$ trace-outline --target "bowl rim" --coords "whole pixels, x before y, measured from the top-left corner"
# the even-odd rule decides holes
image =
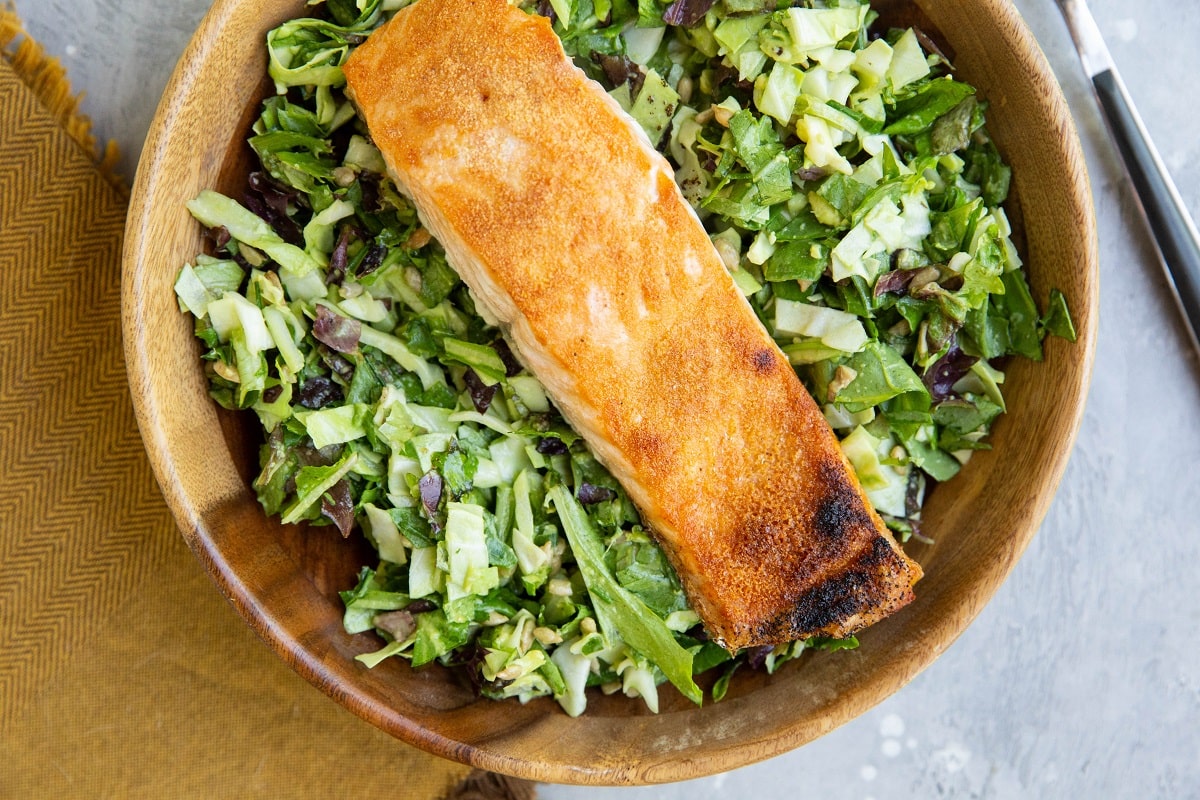
[[[1068,192],[1082,215],[1084,259],[1083,293],[1090,308],[1074,347],[1080,349],[1078,379],[1066,389],[1075,401],[1067,416],[1068,429],[1032,504],[1020,511],[1024,523],[1007,552],[1010,558],[982,572],[970,605],[930,628],[929,644],[912,657],[893,659],[896,671],[853,686],[838,701],[826,718],[798,722],[790,727],[714,749],[704,759],[686,758],[658,764],[653,772],[640,772],[616,765],[541,764],[533,752],[525,760],[503,754],[480,743],[469,744],[415,723],[393,708],[384,708],[362,687],[341,681],[331,667],[285,630],[278,617],[259,604],[250,588],[237,576],[214,543],[201,510],[182,489],[172,442],[155,422],[165,411],[163,398],[156,395],[150,377],[154,336],[139,325],[143,305],[154,301],[141,289],[146,270],[163,268],[155,259],[155,242],[147,235],[163,168],[187,98],[203,84],[219,38],[244,0],[217,0],[202,21],[172,75],[154,116],[132,190],[122,263],[122,319],[125,358],[135,414],[156,479],[189,546],[242,618],[298,673],[359,716],[404,741],[434,754],[481,768],[536,780],[586,784],[625,784],[665,782],[700,777],[773,757],[807,743],[861,714],[904,685],[927,667],[963,632],[1000,587],[1042,523],[1060,483],[1081,424],[1094,365],[1099,292],[1097,235],[1090,188],[1076,127],[1045,56],[1014,7],[1005,0],[975,0],[998,19],[1011,47],[1028,55],[1028,65],[1044,85],[1040,101],[1049,116],[1061,121],[1061,157],[1079,166],[1079,173]]]

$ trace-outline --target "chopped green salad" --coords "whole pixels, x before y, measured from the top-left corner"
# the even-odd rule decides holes
[[[212,248],[181,269],[175,287],[181,308],[194,316],[213,397],[225,408],[252,410],[265,430],[255,491],[268,515],[366,536],[379,555],[343,593],[346,631],[378,634],[381,647],[359,659],[369,668],[391,657],[463,668],[485,697],[554,697],[570,715],[584,712],[587,686],[639,697],[654,711],[666,680],[698,704],[704,697],[693,676],[712,671],[704,690],[719,701],[738,667],[772,670],[809,649],[853,648],[855,640],[812,639],[731,654],[707,640],[666,559],[623,490],[558,414],[536,377],[516,361],[498,330],[478,315],[472,296],[390,178],[364,124],[344,95],[343,60],[404,0],[312,0],[314,18],[291,20],[268,34],[269,72],[278,92],[265,101],[248,142],[259,160],[239,200],[206,190],[187,207],[212,236]],[[1044,335],[1075,336],[1063,296],[1053,291],[1043,314],[1034,302],[1004,209],[1011,175],[983,125],[986,102],[955,75],[936,45],[920,30],[888,30],[865,3],[811,0],[783,8],[773,0],[529,0],[526,11],[548,16],[576,65],[604,86],[666,156],[735,282],[818,402],[876,509],[901,541],[921,537],[921,507],[928,485],[949,480],[985,441],[991,424],[1003,410],[1004,358],[1041,359]]]

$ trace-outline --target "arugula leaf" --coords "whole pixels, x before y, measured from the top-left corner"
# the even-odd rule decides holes
[[[802,280],[814,281],[820,278],[828,263],[830,249],[826,244],[810,240],[788,241],[778,247],[764,265],[763,275],[769,281],[779,281]]]
[[[931,231],[925,242],[925,248],[932,261],[944,263],[949,261],[953,255],[963,250],[975,226],[986,212],[986,208],[979,199],[956,206],[947,211],[931,211]]]
[[[925,440],[921,438],[919,434],[907,437],[901,437],[902,444],[907,452],[911,463],[924,471],[935,480],[942,482],[949,480],[961,470],[961,464],[954,457]]]
[[[629,646],[656,665],[681,692],[698,705],[702,704],[703,694],[692,678],[692,654],[680,646],[665,623],[636,595],[621,585],[605,564],[603,542],[592,527],[585,512],[563,484],[559,484],[547,491],[547,499],[554,505],[593,601],[599,622],[607,637],[624,640]]]
[[[1071,342],[1077,341],[1077,334],[1065,297],[1059,289],[1052,289],[1050,293],[1048,309],[1042,321],[1042,327],[1047,332]]]
[[[663,26],[663,11],[665,10],[667,3],[656,0],[637,0],[637,27],[651,28]]]
[[[993,296],[998,310],[1008,321],[1010,344],[1010,351],[1039,362],[1043,359],[1043,350],[1041,344],[1041,334],[1038,328],[1039,315],[1026,280],[1020,271],[1015,270],[1002,274],[1004,293]]]
[[[857,209],[861,206],[871,188],[850,176],[839,173],[835,173],[824,180],[816,193],[832,206],[844,220],[850,220]]]
[[[643,600],[654,613],[664,618],[671,613],[687,608],[687,602],[681,588],[662,551],[646,535],[629,533],[623,536],[621,542],[613,547],[614,574],[619,583]]]
[[[949,154],[966,147],[969,142],[972,129],[971,125],[976,110],[977,102],[973,95],[968,95],[955,106],[935,120],[930,131],[932,149],[935,154]]]
[[[894,109],[888,118],[892,120],[883,130],[890,135],[918,134],[929,129],[935,121],[952,110],[968,97],[975,94],[973,86],[944,77],[916,84],[915,88],[896,100]]]
[[[986,359],[991,359],[1007,354],[1011,348],[1008,319],[997,310],[995,296],[991,296],[986,303],[968,311],[964,321],[963,329],[976,345],[980,356]]]
[[[1004,409],[984,396],[965,399],[950,399],[939,403],[933,412],[933,420],[939,425],[960,434],[972,433],[990,424]]]
[[[453,290],[460,282],[460,278],[446,260],[444,252],[439,249],[429,253],[424,259],[416,262],[421,278],[419,294],[421,301],[428,307],[436,306],[446,299]]]
[[[387,513],[396,525],[399,532],[416,548],[433,547],[436,543],[432,529],[427,519],[420,514],[416,507],[410,506],[394,507],[387,509]]]
[[[1011,168],[1005,164],[990,136],[978,144],[973,143],[964,153],[965,168],[963,174],[964,178],[980,187],[983,202],[990,207],[998,207],[1007,199],[1011,182]]]

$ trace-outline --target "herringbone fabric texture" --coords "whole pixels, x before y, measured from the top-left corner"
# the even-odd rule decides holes
[[[258,641],[219,594],[182,541],[153,480],[134,421],[122,360],[119,300],[119,250],[125,210],[123,197],[4,60],[0,57],[0,798],[79,797],[300,797],[379,796],[422,799],[440,797],[469,771],[403,745],[354,717],[304,682]]]
[[[171,522],[145,464],[127,393],[121,356],[119,254],[125,206],[80,150],[44,111],[31,91],[7,67],[0,82],[0,104],[5,116],[24,123],[0,127],[0,397],[0,604],[0,638],[5,642],[0,662],[0,720],[9,725],[30,699],[30,689],[46,682],[85,641],[91,629],[151,574],[170,544]]]

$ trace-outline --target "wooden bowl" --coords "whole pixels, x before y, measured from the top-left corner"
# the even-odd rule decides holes
[[[348,588],[371,554],[323,530],[310,533],[266,519],[248,485],[256,466],[257,424],[222,412],[208,397],[190,321],[178,310],[172,289],[178,267],[202,249],[201,232],[183,205],[205,187],[234,189],[247,131],[265,86],[264,32],[285,19],[304,14],[304,0],[217,0],[181,60],[156,115],[135,182],[124,255],[123,317],[126,357],[138,420],[157,478],[191,548],[244,618],[294,669],[355,713],[413,746],[477,767],[546,782],[634,784],[681,780],[736,768],[798,747],[867,710],[912,679],[960,634],[1002,583],[1038,528],[1061,478],[1082,414],[1093,358],[1098,300],[1096,238],[1084,163],[1068,109],[1043,55],[1008,0],[922,0],[884,3],[884,12],[917,19],[953,50],[958,73],[991,101],[990,130],[1013,167],[1015,193],[1035,297],[1043,302],[1052,286],[1065,292],[1079,330],[1077,344],[1048,338],[1045,363],[1013,362],[1005,385],[1009,411],[995,427],[994,450],[978,454],[955,480],[932,494],[924,519],[937,544],[912,550],[927,571],[914,604],[863,634],[859,650],[800,659],[771,676],[742,671],[724,701],[697,708],[664,686],[662,713],[651,716],[640,701],[595,694],[583,718],[569,719],[549,698],[523,705],[477,699],[447,671],[435,667],[415,671],[396,658],[368,671],[353,656],[379,646],[374,636],[344,634],[337,590]]]

